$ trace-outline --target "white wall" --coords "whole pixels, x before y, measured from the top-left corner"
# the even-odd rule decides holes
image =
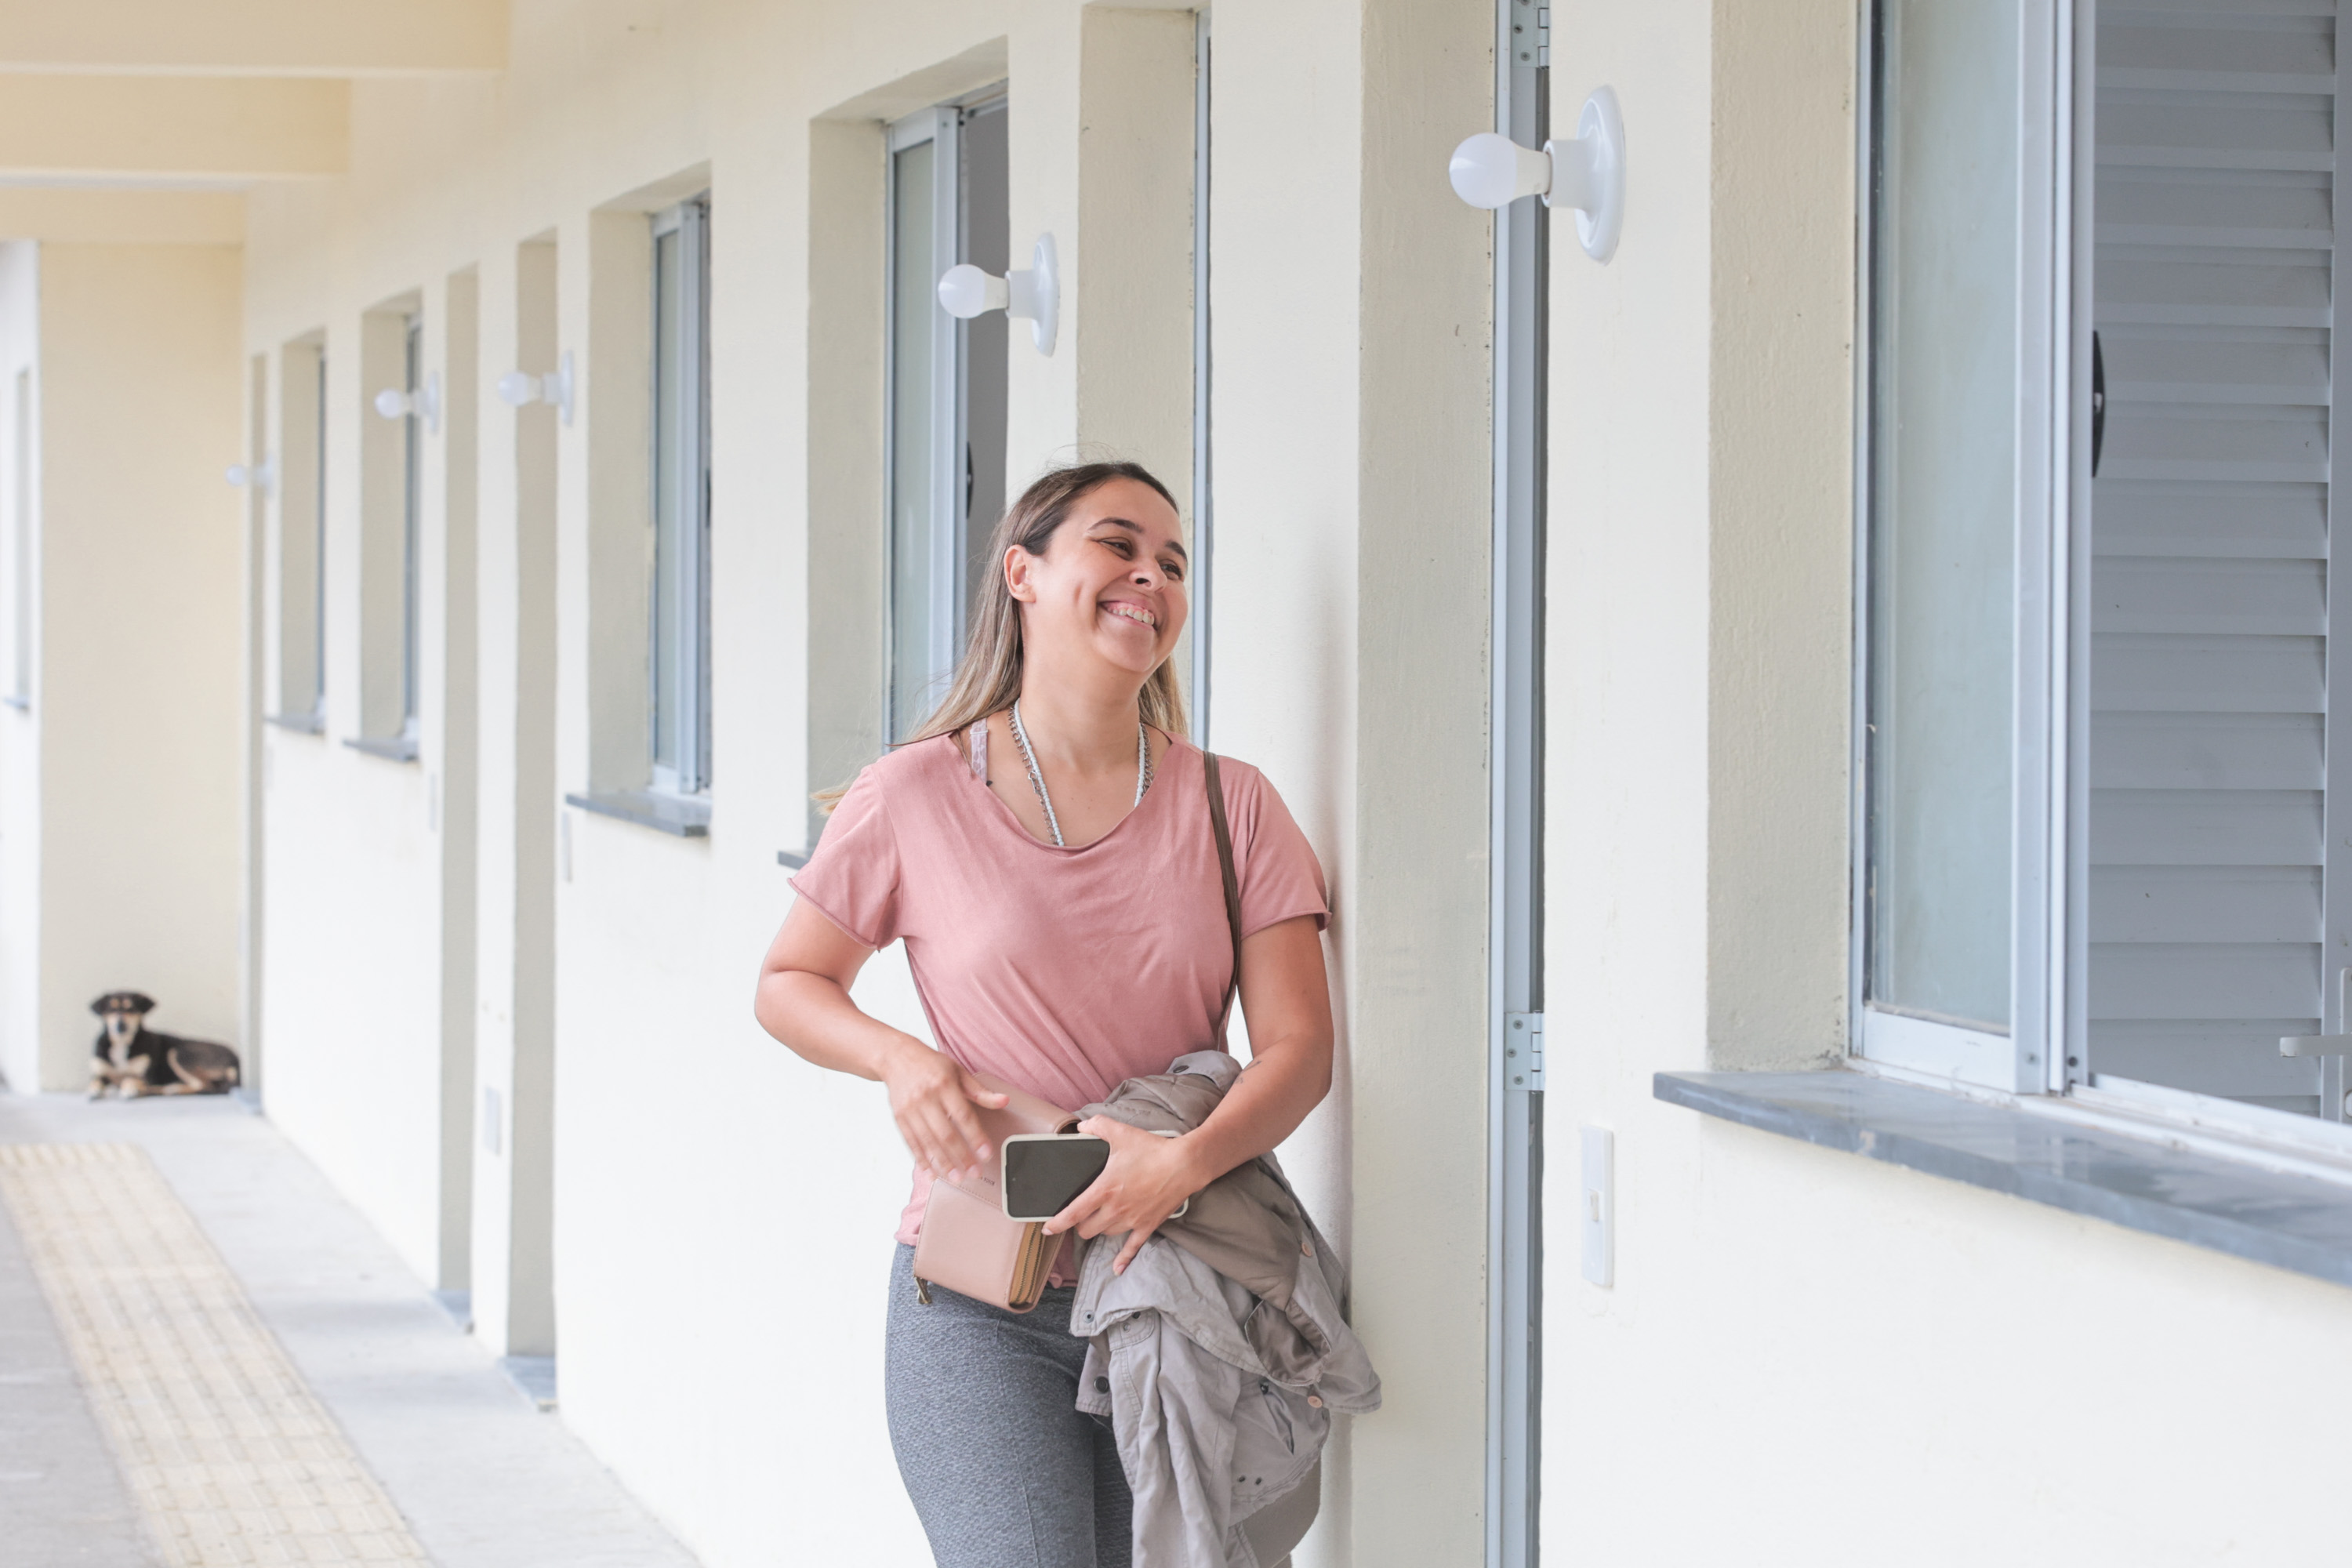
[[[12,243],[0,280],[0,370],[35,369],[34,678],[27,711],[0,711],[0,970],[7,986],[1,1065],[18,1088],[79,1088],[97,1026],[87,1006],[102,991],[135,987],[157,998],[159,1029],[232,1042],[237,1039],[242,538],[239,498],[219,478],[239,444],[238,251],[224,245]]]
[[[591,519],[626,510],[588,440],[629,356],[598,340],[600,264],[626,210],[706,171],[713,196],[715,789],[710,837],[689,841],[566,807],[569,872],[555,872],[554,1328],[565,1418],[712,1564],[773,1561],[784,1540],[811,1561],[899,1563],[923,1550],[890,1459],[878,1394],[884,1282],[907,1167],[878,1090],[803,1065],[760,1033],[748,1011],[757,958],[789,901],[776,850],[803,846],[810,773],[809,606],[842,587],[813,577],[809,497],[856,497],[839,475],[812,479],[811,444],[842,394],[811,379],[811,168],[852,177],[813,149],[812,122],[877,121],[1009,76],[1015,249],[1054,230],[1066,275],[1062,351],[1045,360],[1016,332],[1010,372],[1010,468],[1020,478],[1105,433],[1181,445],[1182,396],[1140,397],[1139,377],[1189,382],[1185,333],[1129,334],[1128,383],[1073,341],[1087,310],[1113,310],[1141,266],[1182,285],[1182,225],[1119,226],[1112,190],[1160,215],[1190,207],[1189,163],[1129,128],[1087,142],[1087,102],[1135,73],[1179,110],[1166,58],[1190,37],[1185,17],[1088,19],[1074,1],[635,10],[519,3],[509,72],[494,81],[359,83],[350,177],[256,193],[250,203],[247,346],[257,353],[323,326],[336,375],[331,414],[330,735],[269,734],[268,1109],[423,1270],[434,1260],[436,867],[420,793],[444,746],[429,683],[422,764],[405,769],[340,747],[355,724],[354,452],[364,398],[352,349],[363,309],[421,288],[430,359],[442,330],[436,279],[479,268],[482,383],[518,364],[514,258],[526,239],[555,242],[557,340],[579,363],[582,407],[556,437],[556,788],[591,785]],[[1393,1402],[1356,1465],[1335,1447],[1324,1525],[1302,1562],[1463,1560],[1477,1550],[1482,1297],[1476,1152],[1483,1028],[1474,1006],[1447,1051],[1443,1166],[1428,1163],[1426,1018],[1396,997],[1484,987],[1483,938],[1474,921],[1449,922],[1408,973],[1354,968],[1360,594],[1403,608],[1423,574],[1394,548],[1368,578],[1356,544],[1364,472],[1427,473],[1381,499],[1398,542],[1433,502],[1461,530],[1433,616],[1454,628],[1441,672],[1383,696],[1384,743],[1418,702],[1443,703],[1468,727],[1464,765],[1407,800],[1462,829],[1424,843],[1400,803],[1375,819],[1391,868],[1420,860],[1477,888],[1483,831],[1484,221],[1445,196],[1441,167],[1458,121],[1487,115],[1485,7],[1237,0],[1217,14],[1220,746],[1268,769],[1325,859],[1342,906],[1331,948],[1343,1031],[1360,1012],[1390,1019],[1374,1058],[1286,1152],[1329,1228],[1349,1235],[1351,1184],[1383,1172],[1397,1231],[1356,1289]],[[514,792],[516,416],[487,400],[480,417],[479,1076],[504,1088],[517,1005]],[[1449,280],[1402,351],[1367,369],[1361,187],[1373,179],[1412,191],[1374,204],[1391,290],[1426,262]],[[482,1262],[506,1248],[502,1159],[477,1146],[473,1290],[495,1345],[512,1317]],[[882,954],[859,989],[866,1006],[921,1033],[902,959]],[[331,997],[366,994],[373,1016],[352,1027],[310,1028]],[[1359,35],[1371,28],[1383,76],[1381,113],[1366,105]],[[1385,1119],[1376,1147],[1350,1138],[1350,1108],[1370,1097]],[[1440,1268],[1410,1237],[1444,1234]]]
[[[329,356],[328,732],[263,737],[266,1106],[428,1279],[472,1288],[486,1345],[560,1355],[564,1418],[710,1563],[919,1562],[879,1407],[883,1284],[907,1168],[877,1089],[800,1064],[750,1019],[754,965],[790,898],[774,852],[805,846],[807,803],[864,721],[872,581],[879,322],[845,258],[875,257],[879,121],[1009,79],[1015,251],[1051,228],[1065,265],[1064,348],[1045,360],[1013,334],[1008,458],[1016,480],[1089,438],[1181,448],[1186,335],[1136,318],[1138,280],[1179,312],[1190,163],[1149,132],[1179,118],[1182,16],[1111,16],[1065,0],[585,6],[517,0],[507,72],[357,84],[349,175],[255,192],[243,260],[223,245],[0,247],[0,374],[40,353],[44,529],[40,673],[30,714],[0,713],[0,1066],[15,1082],[78,1083],[95,990],[136,984],[164,999],[163,1025],[234,1037],[240,499],[216,474],[241,449],[243,360],[263,357],[278,433],[284,345],[322,332]],[[1576,1127],[1618,1132],[1618,1284],[1587,1286],[1558,1244],[1546,1285],[1544,1539],[1553,1559],[1605,1563],[2332,1561],[2337,1454],[2324,1382],[2352,1296],[2290,1276],[1700,1118],[1651,1098],[1658,1069],[1822,1065],[1843,1049],[1854,13],[1847,1],[1586,0],[1555,9],[1556,124],[1604,80],[1620,91],[1634,155],[1623,245],[1599,268],[1554,215],[1549,842],[1552,1214],[1570,1213]],[[1303,1566],[1475,1562],[1483,1535],[1487,224],[1444,190],[1445,151],[1489,117],[1491,8],[1480,0],[1222,0],[1216,10],[1216,745],[1268,770],[1331,874],[1339,1087],[1283,1154],[1356,1269],[1356,1316],[1387,1381],[1388,1408],[1339,1433]],[[626,537],[638,466],[621,460],[644,354],[613,335],[631,214],[709,184],[713,195],[715,774],[710,836],[687,840],[555,804],[598,783],[590,721],[627,716],[591,552]],[[422,756],[404,764],[343,746],[360,729],[362,314],[404,295],[422,300],[428,365],[470,375],[473,462],[427,440]],[[504,370],[543,371],[573,353],[582,402],[571,426],[480,395]],[[918,1034],[922,1015],[898,953],[871,964],[859,1001]],[[479,337],[472,372],[449,344],[450,279],[471,271]],[[499,1148],[456,1156],[485,1087],[499,1091]],[[479,764],[469,841],[433,803]],[[283,494],[266,505],[265,595],[278,595]],[[276,603],[259,613],[278,692]]]
[[[1853,7],[1834,1],[1780,9],[1675,0],[1637,8],[1589,3],[1554,11],[1555,124],[1601,81],[1620,91],[1633,154],[1623,246],[1605,269],[1564,245],[1555,250],[1549,777],[1550,1213],[1574,1212],[1578,1124],[1616,1131],[1616,1286],[1590,1286],[1557,1230],[1546,1283],[1544,1548],[1558,1560],[1602,1563],[2315,1563],[2341,1557],[2340,1527],[2326,1507],[2345,1448],[2335,1415],[2309,1384],[2352,1328],[2352,1293],[2292,1275],[1704,1118],[1651,1098],[1656,1070],[1803,1064],[1837,1056],[1843,957],[1845,610],[1849,579]]]
[[[15,1089],[37,1088],[44,1082],[40,1036],[40,791],[38,707],[0,709],[0,1073]],[[14,552],[14,529],[30,529],[34,571],[38,565],[38,245],[19,239],[0,246],[0,551]],[[13,684],[16,632],[16,569],[12,558],[0,562],[0,689]],[[29,446],[20,457],[16,450],[19,412],[28,423]],[[37,621],[40,596],[33,592],[25,595]],[[19,374],[25,375],[26,408],[17,405]],[[21,496],[26,516],[16,516]]]

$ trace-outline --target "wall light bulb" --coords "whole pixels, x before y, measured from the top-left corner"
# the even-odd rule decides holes
[[[239,464],[232,465],[226,470],[225,478],[230,485],[241,488],[250,487],[261,490],[268,490],[273,483],[275,476],[274,458],[268,458],[256,465]]]
[[[411,395],[398,389],[389,387],[379,391],[373,401],[374,411],[382,417],[388,420],[402,418],[411,412]]]
[[[961,319],[975,318],[988,310],[1006,308],[1010,298],[1007,279],[991,275],[973,264],[965,263],[951,268],[941,277],[938,289],[940,304],[949,313]]]
[[[511,371],[500,376],[496,384],[496,392],[500,400],[509,405],[520,408],[539,400],[541,396],[541,377],[520,371]]]
[[[1473,207],[1498,210],[1525,196],[1541,196],[1545,206],[1572,208],[1580,244],[1590,257],[1605,264],[1612,257],[1622,229],[1626,184],[1625,132],[1614,89],[1602,85],[1587,99],[1579,116],[1575,138],[1549,140],[1540,152],[1524,147],[1494,132],[1475,133],[1459,143],[1449,163],[1449,178],[1459,197]]]
[[[1449,175],[1455,193],[1468,205],[1486,209],[1498,209],[1523,196],[1544,195],[1553,180],[1551,160],[1545,153],[1519,146],[1506,136],[1491,132],[1471,135],[1458,145],[1449,164]]]
[[[1052,355],[1057,336],[1059,298],[1057,252],[1053,235],[1041,235],[1033,251],[1032,268],[996,277],[970,263],[960,264],[945,271],[936,290],[942,308],[960,319],[971,319],[992,309],[1003,309],[1010,318],[1030,321],[1034,343],[1040,354]]]

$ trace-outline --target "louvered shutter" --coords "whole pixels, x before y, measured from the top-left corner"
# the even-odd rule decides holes
[[[2100,5],[2096,47],[2094,305],[2106,391],[2103,447],[2093,486],[2088,1042],[2093,1071],[2305,1110],[2316,1105],[2316,1065],[2279,1056],[2279,1037],[2343,1026],[2323,1002],[2324,976],[2351,962],[2352,813],[2329,808],[2331,781],[2352,801],[2352,753],[2331,742],[2327,722],[2342,610],[2329,601],[2331,322],[2336,78],[2333,5],[2192,2],[2158,9]]]

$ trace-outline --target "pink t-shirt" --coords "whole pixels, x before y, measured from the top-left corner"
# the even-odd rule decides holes
[[[974,772],[951,736],[903,746],[864,770],[837,806],[807,865],[791,879],[795,891],[860,943],[877,949],[901,939],[937,1044],[967,1069],[993,1076],[1069,1110],[1103,1099],[1123,1079],[1163,1072],[1177,1056],[1211,1047],[1234,964],[1201,752],[1180,739],[1168,746],[1141,804],[1100,840],[1071,849],[1035,839]],[[1320,864],[1276,792],[1254,767],[1220,757],[1245,936],[1288,919],[1328,914]],[[919,1171],[897,1237],[915,1241],[929,1186]]]

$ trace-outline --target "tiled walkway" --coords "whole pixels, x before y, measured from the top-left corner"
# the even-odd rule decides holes
[[[0,1143],[0,1189],[89,1399],[156,1547],[172,1568],[280,1563],[422,1563],[425,1559],[405,1525],[253,1310],[238,1284],[143,1151],[131,1143]]]
[[[87,1103],[69,1097],[0,1096],[0,1563],[35,1565],[432,1563],[453,1568],[691,1568],[692,1561],[551,1416],[537,1412],[499,1375],[482,1347],[457,1331],[385,1247],[266,1121],[223,1100]]]

